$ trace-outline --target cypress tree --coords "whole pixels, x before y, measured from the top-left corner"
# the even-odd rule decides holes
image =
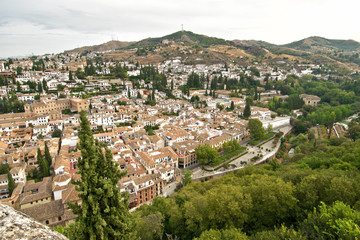
[[[47,162],[49,167],[50,166],[52,165],[52,158],[49,152],[49,151],[46,141],[45,144],[45,159]]]
[[[38,91],[41,96],[43,90],[41,82],[39,82],[38,85]]]
[[[243,116],[246,118],[250,117],[251,115],[251,111],[250,104],[251,103],[247,102],[244,110]]]
[[[9,170],[7,174],[8,176],[8,184],[9,196],[11,196],[13,191],[15,187],[15,183]]]
[[[78,161],[78,172],[81,176],[81,181],[72,182],[76,186],[76,190],[80,192],[79,196],[81,199],[81,205],[68,203],[74,214],[77,214],[75,239],[132,239],[136,239],[135,234],[133,230],[134,226],[127,208],[128,204],[128,195],[123,195],[117,187],[118,180],[127,173],[119,171],[117,164],[112,159],[112,152],[102,143],[94,140],[92,132],[84,110],[80,113],[81,129],[79,135],[80,143],[77,147],[81,150],[82,156]]]
[[[231,101],[231,104],[230,109],[233,110],[235,109],[235,106],[233,101]]]
[[[41,154],[40,148],[38,148],[37,153],[37,160],[39,168],[40,174],[42,178],[44,177],[48,177],[50,175],[49,172],[49,167],[48,163]]]

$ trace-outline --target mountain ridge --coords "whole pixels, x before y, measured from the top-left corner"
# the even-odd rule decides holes
[[[137,48],[152,47],[163,42],[165,40],[173,41],[179,43],[199,45],[204,47],[208,47],[211,45],[226,45],[237,46],[245,49],[250,47],[273,48],[288,48],[297,50],[314,52],[319,50],[319,48],[323,49],[342,51],[360,51],[360,42],[350,39],[329,39],[318,36],[312,36],[285,44],[275,44],[260,40],[241,40],[237,39],[231,40],[226,40],[222,38],[212,37],[203,34],[199,34],[188,31],[180,31],[160,37],[143,39],[139,41],[118,41],[114,40],[101,44],[90,46],[86,46],[64,51],[65,53],[91,51],[102,51]]]

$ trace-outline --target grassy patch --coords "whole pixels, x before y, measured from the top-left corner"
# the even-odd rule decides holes
[[[238,158],[243,156],[247,154],[248,152],[247,151],[245,152],[233,159],[215,168],[214,170],[217,170],[221,168],[226,166],[227,165],[228,165],[232,162]]]
[[[259,145],[257,146],[260,147],[270,141],[274,139],[276,137],[273,137],[263,142]]]
[[[234,151],[230,152],[227,153],[223,155],[218,157],[213,161],[211,163],[212,166],[215,166],[221,163],[222,162],[227,160],[239,154],[247,148],[242,146],[240,148]]]
[[[249,141],[249,144],[253,145],[253,146],[258,144],[262,141],[267,139],[270,138],[276,134],[275,132],[271,132],[266,134],[263,136],[264,137],[258,140],[253,139]]]

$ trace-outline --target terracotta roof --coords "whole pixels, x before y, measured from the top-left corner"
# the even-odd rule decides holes
[[[64,182],[71,178],[71,175],[66,173],[65,174],[61,174],[57,175],[53,178],[53,182]]]
[[[81,200],[79,196],[79,192],[76,191],[74,186],[67,189],[62,192],[62,203],[65,204],[67,202],[73,202],[71,203]]]
[[[8,181],[8,175],[6,174],[1,174],[0,177],[0,181]],[[7,186],[7,185],[6,184],[6,186]]]
[[[51,201],[51,202],[38,205],[29,208],[23,209],[21,211],[37,220],[38,221],[42,221],[50,219],[54,217],[59,217],[63,215],[64,213],[64,205],[62,204],[62,200],[59,200],[55,201]]]
[[[148,153],[144,152],[137,152],[137,153],[146,164],[146,165],[151,166],[152,166],[156,164],[152,158],[150,157]]]

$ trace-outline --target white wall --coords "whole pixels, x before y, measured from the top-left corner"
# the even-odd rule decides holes
[[[278,117],[272,120],[264,120],[262,121],[264,129],[265,128],[267,128],[269,124],[271,124],[273,128],[274,128],[290,124],[290,117]]]

